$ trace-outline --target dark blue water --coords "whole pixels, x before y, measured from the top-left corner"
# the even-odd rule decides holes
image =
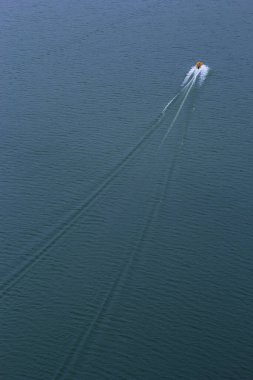
[[[253,142],[252,73],[253,5],[250,0],[170,1],[160,0],[104,1],[8,0],[0,4],[0,104],[1,128],[0,151],[1,204],[0,269],[1,278],[0,319],[0,378],[7,380],[88,379],[253,380],[253,312],[252,247],[253,203],[252,188]],[[165,105],[178,91],[186,72],[200,58],[212,68],[202,87],[195,86],[189,95],[172,130],[161,145],[162,140],[183,100],[182,93],[160,122],[156,120]]]

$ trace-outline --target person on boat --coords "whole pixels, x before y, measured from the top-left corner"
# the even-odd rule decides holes
[[[202,68],[201,67],[204,63],[202,61],[198,61],[196,64],[196,68],[198,69]]]

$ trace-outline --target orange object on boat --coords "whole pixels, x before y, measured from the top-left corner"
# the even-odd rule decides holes
[[[202,68],[201,67],[204,63],[205,62],[199,61],[196,63],[197,70],[198,69]]]

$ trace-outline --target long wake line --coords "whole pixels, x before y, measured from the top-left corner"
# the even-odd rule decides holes
[[[0,298],[3,298],[11,288],[13,288],[38,261],[47,254],[48,250],[71,228],[76,221],[93,203],[96,199],[111,183],[118,175],[122,169],[127,163],[145,144],[150,136],[157,130],[165,116],[167,110],[174,102],[181,93],[186,89],[189,84],[189,82],[166,106],[155,121],[151,125],[149,129],[139,141],[129,152],[111,171],[105,179],[84,201],[78,208],[53,231],[51,235],[49,235],[44,245],[35,252],[30,260],[26,262],[23,266],[6,281],[0,286]]]
[[[105,315],[113,300],[118,287],[123,285],[133,265],[136,255],[142,244],[146,234],[152,222],[155,212],[157,208],[157,202],[154,202],[149,212],[145,223],[140,232],[140,235],[137,241],[134,245],[129,255],[126,260],[122,265],[116,277],[113,281],[109,289],[101,303],[90,324],[88,328],[84,330],[82,330],[80,334],[77,338],[71,350],[63,362],[62,366],[58,370],[53,380],[63,380],[68,378],[71,367],[75,365],[75,364],[82,352],[91,342],[90,342],[95,329],[99,324],[101,320]],[[83,352],[82,358],[84,359],[85,352]]]
[[[169,182],[174,170],[176,161],[176,157],[174,157],[173,163],[166,177],[162,193],[158,200],[155,201],[152,206],[143,227],[140,232],[140,235],[129,255],[126,262],[122,266],[115,280],[113,281],[100,306],[92,320],[88,329],[82,330],[79,336],[78,336],[74,345],[56,374],[53,380],[62,380],[68,377],[70,369],[76,362],[82,351],[87,346],[96,327],[101,319],[105,315],[108,308],[112,302],[118,287],[123,284],[132,267],[137,254],[143,243],[146,235],[158,211],[161,201],[164,197],[168,187]],[[162,112],[163,115],[169,107],[182,91],[184,92],[184,96],[177,112],[173,120],[170,125],[163,142],[175,123],[178,116],[197,78],[193,77],[184,87],[165,107]]]
[[[186,86],[189,86],[188,90],[187,90],[183,99],[180,105],[176,114],[168,128],[167,132],[166,132],[160,145],[160,148],[166,139],[168,135],[172,129],[182,109],[185,102],[188,97],[191,90],[196,81],[197,77],[198,74],[196,74],[189,82],[184,88],[185,90]]]
[[[150,136],[157,130],[165,116],[166,112],[182,93],[183,97],[175,115],[164,136],[158,150],[165,141],[175,124],[186,101],[198,77],[197,71],[184,87],[169,101],[155,121],[151,125],[149,129],[139,141],[119,163],[112,169],[104,180],[83,202],[60,226],[51,234],[43,246],[36,251],[33,257],[10,278],[0,289],[0,297],[2,297],[23,278],[28,271],[32,269],[41,258],[46,255],[48,251],[71,227],[83,213],[111,183],[115,179],[126,164],[145,144]],[[145,241],[145,237],[148,232],[152,222],[158,211],[161,200],[165,195],[170,182],[170,179],[173,173],[176,161],[176,157],[174,157],[173,164],[167,175],[163,188],[162,194],[160,194],[159,199],[153,203],[138,239],[125,262],[120,269],[117,275],[106,294],[87,329],[82,329],[73,346],[55,375],[54,380],[64,379],[70,375],[70,370],[84,349],[90,341],[96,327],[106,313],[119,286],[123,284],[132,268],[138,252]]]
[[[12,288],[25,276],[27,272],[31,270],[41,258],[45,256],[50,248],[54,246],[57,241],[70,229],[77,220],[93,203],[97,198],[112,182],[118,175],[130,159],[146,144],[148,139],[161,125],[161,123],[164,118],[169,107],[175,102],[179,95],[183,93],[184,97],[175,116],[170,125],[160,145],[164,142],[174,125],[189,94],[196,81],[198,75],[200,74],[200,80],[204,81],[209,69],[205,64],[202,72],[192,68],[186,77],[188,80],[193,73],[193,77],[187,83],[183,82],[184,86],[168,103],[164,108],[158,117],[151,125],[147,131],[139,141],[113,169],[109,172],[107,176],[97,188],[81,203],[79,207],[72,211],[70,215],[61,223],[55,229],[47,238],[42,246],[35,251],[32,257],[7,280],[0,286],[0,298],[3,298],[8,292]]]

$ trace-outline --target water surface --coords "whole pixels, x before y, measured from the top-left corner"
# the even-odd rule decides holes
[[[1,119],[0,160],[1,195],[0,199],[1,237],[0,243],[1,303],[1,378],[10,380],[31,379],[124,379],[251,380],[253,375],[252,228],[253,219],[252,174],[253,155],[252,104],[252,25],[253,7],[250,1],[169,1],[142,0],[122,2],[114,1],[13,1],[1,2],[0,112]],[[132,156],[128,154],[152,125],[167,102],[176,94],[187,71],[199,59],[204,60],[212,69],[203,86],[192,91],[179,119],[163,145],[158,148],[172,118],[170,113]],[[175,113],[179,102],[170,111]]]

